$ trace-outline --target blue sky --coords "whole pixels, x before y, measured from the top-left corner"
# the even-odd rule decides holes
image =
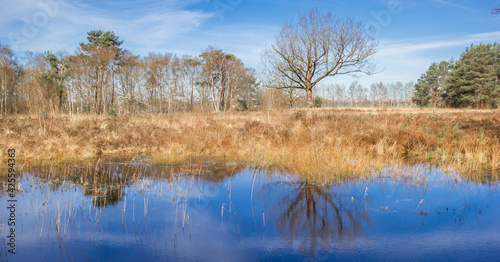
[[[327,82],[346,83],[357,80],[365,86],[375,82],[416,81],[432,62],[453,58],[458,59],[468,45],[500,41],[500,17],[491,16],[491,9],[500,4],[500,1],[486,0],[376,0],[372,1],[352,0],[311,1],[259,0],[217,0],[213,1],[191,0],[138,0],[104,1],[66,0],[17,0],[3,1],[0,13],[0,42],[9,45],[18,55],[28,50],[36,52],[65,50],[71,53],[77,49],[79,42],[86,41],[86,32],[95,29],[112,30],[125,41],[123,46],[134,53],[145,57],[151,52],[197,55],[211,45],[237,55],[247,66],[259,69],[262,49],[271,44],[284,23],[313,7],[342,16],[353,16],[356,20],[379,26],[376,39],[379,43],[379,52],[375,57],[380,73],[370,76],[332,78]]]

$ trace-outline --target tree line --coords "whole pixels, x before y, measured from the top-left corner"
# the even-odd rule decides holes
[[[481,44],[467,48],[458,61],[446,61],[432,64],[416,83],[376,83],[367,88],[354,81],[348,87],[336,84],[324,85],[325,80],[342,75],[375,74],[376,70],[373,58],[378,48],[372,29],[350,17],[335,16],[328,12],[323,14],[316,7],[298,17],[298,21],[290,20],[276,36],[274,43],[263,51],[262,70],[258,76],[255,70],[247,67],[236,56],[210,46],[198,56],[151,53],[145,57],[140,57],[121,47],[123,41],[111,31],[94,30],[87,33],[87,41],[80,43],[78,50],[73,53],[62,52],[27,55],[21,63],[8,47],[0,44],[0,112],[4,114],[11,113],[86,113],[107,114],[144,112],[151,113],[166,113],[188,110],[202,110],[225,111],[283,107],[345,106],[406,107],[412,106],[498,108],[500,89],[500,44]]]
[[[413,99],[419,106],[426,107],[446,107],[469,108],[497,108],[500,104],[500,45],[496,42],[492,44],[486,44],[472,45],[463,52],[459,60],[443,61],[439,63],[432,63],[428,70],[419,78],[415,88],[415,93]]]
[[[417,105],[412,101],[414,90],[414,82],[402,83],[403,82],[388,83],[379,82],[371,84],[368,88],[356,81],[347,86],[343,84],[330,84],[318,86],[314,93],[314,98],[313,102],[315,107],[395,107],[397,108],[410,107]],[[269,108],[284,108],[307,107],[308,105],[306,94],[303,90],[297,89],[265,89],[262,96],[263,100],[262,105]]]
[[[197,108],[218,111],[228,111],[241,108],[245,109],[254,106],[258,101],[259,90],[254,69],[248,68],[235,56],[210,46],[203,53],[196,57],[151,53],[143,59],[120,47],[124,41],[110,31],[95,30],[88,33],[87,42],[80,44],[80,48],[73,55],[63,52],[26,55],[22,64],[8,47],[0,45],[0,109],[2,113],[79,113],[84,112],[101,114],[106,113],[130,113],[134,112],[167,113],[182,110],[192,110]]]

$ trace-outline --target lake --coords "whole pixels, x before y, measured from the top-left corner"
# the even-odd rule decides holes
[[[237,165],[219,165],[211,162],[176,166],[151,165],[141,159],[131,162],[103,162],[90,167],[75,165],[24,171],[18,181],[19,191],[16,197],[16,255],[8,254],[7,236],[10,229],[6,222],[10,211],[3,207],[0,212],[2,238],[0,260],[5,261],[333,261],[337,260],[402,261],[412,260],[431,261],[492,261],[500,258],[500,192],[497,179],[486,178],[482,181],[470,181],[458,175],[423,165],[388,168],[372,179],[346,181],[326,186],[316,186],[301,180],[293,175],[270,170],[260,170]],[[6,184],[2,185],[1,201],[7,206]]]

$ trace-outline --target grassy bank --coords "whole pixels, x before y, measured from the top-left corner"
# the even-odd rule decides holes
[[[0,138],[2,163],[7,163],[7,148],[15,148],[18,153],[17,161],[28,166],[49,165],[84,161],[106,156],[131,158],[137,155],[149,156],[154,163],[174,164],[202,158],[244,163],[252,166],[273,167],[293,172],[310,179],[322,181],[365,176],[381,169],[389,164],[428,162],[450,168],[471,176],[484,172],[498,174],[500,167],[500,114],[498,110],[440,110],[416,109],[316,109],[312,121],[308,121],[304,110],[283,110],[225,113],[183,113],[168,115],[130,115],[113,117],[85,115],[39,116],[0,116]]]

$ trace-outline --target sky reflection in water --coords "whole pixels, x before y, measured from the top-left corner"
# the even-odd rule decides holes
[[[417,179],[397,178],[378,178],[371,181],[353,181],[326,187],[314,186],[288,175],[266,173],[240,167],[221,167],[206,165],[188,165],[174,168],[132,164],[108,163],[96,170],[82,168],[63,171],[32,171],[24,173],[20,181],[21,191],[17,198],[17,255],[6,255],[5,238],[2,237],[1,260],[16,261],[176,261],[321,261],[344,260],[457,260],[492,261],[500,257],[500,194],[496,183],[479,184],[464,180],[460,176],[444,174],[434,168],[414,167],[418,174]],[[1,209],[1,232],[4,237],[8,228],[6,222],[7,210]],[[1,197],[6,204],[6,197],[4,192]]]

